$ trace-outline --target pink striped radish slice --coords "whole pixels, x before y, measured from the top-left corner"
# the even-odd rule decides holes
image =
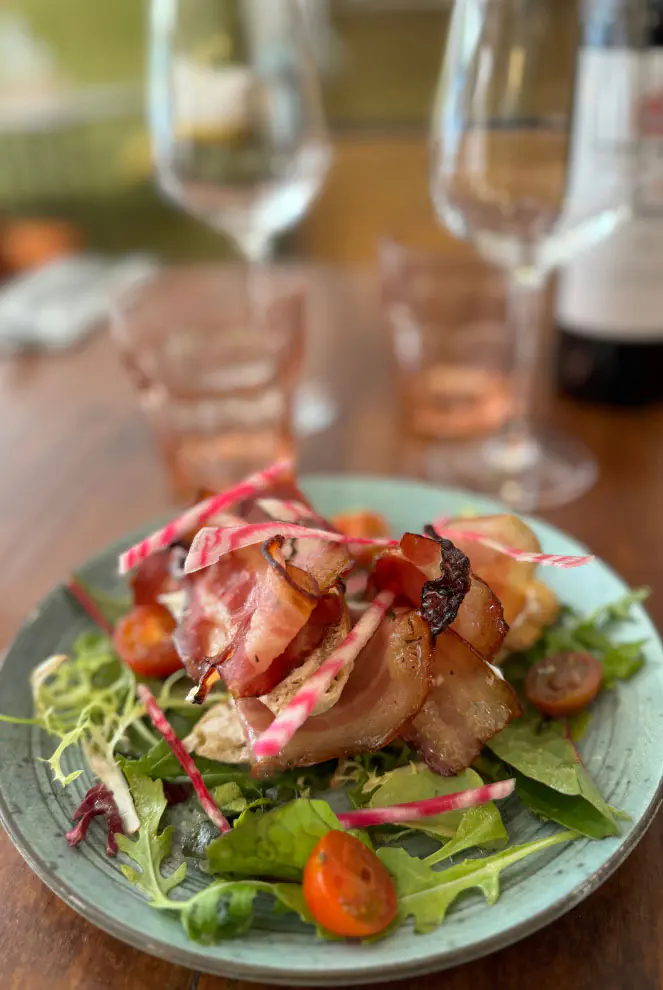
[[[301,501],[272,498],[257,499],[255,504],[270,518],[287,522],[300,523],[305,519],[308,524],[314,524],[326,529],[330,528],[326,520],[309,505]]]
[[[386,589],[379,594],[341,644],[305,683],[288,704],[253,745],[254,755],[259,758],[279,755],[295,733],[306,721],[322,696],[345,665],[356,658],[375,633],[395,598],[395,594]]]
[[[304,519],[312,519],[315,515],[314,510],[307,506],[301,502],[271,498],[256,499],[256,505],[268,516],[273,519],[286,522],[297,523]]]
[[[516,783],[514,779],[510,779],[449,795],[382,808],[361,809],[339,814],[338,818],[345,828],[360,828],[392,824],[406,823],[456,810],[462,810],[506,798],[513,792]]]
[[[88,592],[79,582],[75,576],[71,576],[67,584],[67,589],[78,602],[91,620],[101,629],[110,635],[113,633],[113,626],[106,618]]]
[[[206,521],[208,525],[215,527],[222,528],[242,526],[246,524],[246,520],[240,516],[229,512],[219,512],[221,513],[216,513]]]
[[[147,713],[154,726],[164,739],[174,755],[191,781],[203,809],[212,822],[217,826],[222,833],[230,831],[230,826],[225,817],[216,805],[195,763],[172,728],[166,717],[148,688],[144,685],[138,685],[137,693],[140,700],[146,707]]]
[[[395,547],[399,545],[396,540],[349,537],[339,533],[283,522],[267,522],[265,523],[254,523],[232,528],[203,528],[196,534],[185,562],[185,573],[192,573],[209,566],[231,552],[268,541],[278,537],[289,539],[311,538],[333,543],[371,546],[378,547]]]
[[[596,560],[594,555],[581,556],[561,555],[523,552],[504,545],[478,532],[470,530],[459,530],[446,528],[449,519],[447,517],[434,523],[433,527],[438,535],[454,540],[453,538],[477,542],[518,562],[539,564],[564,569],[569,569],[586,565]]]
[[[292,471],[294,465],[288,460],[282,460],[275,463],[263,471],[249,477],[241,483],[194,506],[166,526],[124,552],[119,559],[119,570],[121,574],[126,573],[153,553],[165,548],[197,527],[201,526],[215,515],[267,488],[278,479]]]

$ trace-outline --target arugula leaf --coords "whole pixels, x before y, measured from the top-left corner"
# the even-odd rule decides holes
[[[144,893],[154,908],[177,913],[188,936],[193,940],[209,945],[221,939],[240,936],[250,928],[254,920],[254,901],[260,893],[271,896],[282,909],[295,912],[306,922],[313,922],[298,884],[270,883],[255,880],[217,881],[187,900],[173,900],[167,895],[185,879],[186,864],[182,863],[171,875],[163,876],[162,867],[172,848],[173,830],[171,825],[159,832],[159,826],[166,807],[162,781],[149,779],[129,768],[127,774],[140,823],[138,837],[134,840],[122,835],[116,835],[120,850],[131,859],[138,869],[126,864],[121,866],[124,876]]]
[[[535,814],[543,820],[553,821],[570,829],[580,835],[595,839],[602,839],[617,834],[618,830],[614,822],[614,811],[609,817],[600,813],[589,801],[558,792],[536,781],[516,773],[516,792],[525,805]]]
[[[202,944],[210,945],[221,939],[242,936],[251,926],[254,919],[254,901],[258,892],[255,883],[247,882],[218,882],[210,885],[194,897],[181,908],[181,922],[188,937],[193,940]]]
[[[574,743],[581,741],[587,730],[592,719],[592,714],[589,710],[585,709],[568,718],[567,720],[570,736]]]
[[[562,793],[574,795],[581,793],[577,776],[578,757],[575,749],[566,737],[563,723],[556,721],[545,723],[537,716],[515,719],[487,743],[488,748],[504,762],[531,778],[537,780]]]
[[[348,829],[348,834],[352,835],[356,838],[371,851],[374,852],[375,848],[372,840],[367,830],[359,828]]]
[[[630,678],[641,669],[645,662],[643,648],[647,640],[634,641],[634,642],[615,644],[607,649],[602,658],[604,673],[603,685],[607,688],[613,687],[617,680]]]
[[[167,805],[161,781],[153,781],[129,769],[125,768],[140,825],[137,838],[133,840],[120,833],[116,837],[120,850],[135,863],[139,870],[125,864],[121,866],[122,873],[128,881],[140,888],[148,897],[155,907],[169,907],[171,903],[168,898],[169,892],[183,881],[186,873],[186,864],[182,863],[170,876],[164,877],[161,871],[162,864],[172,851],[173,829],[170,825],[159,833],[159,823]]]
[[[131,768],[137,773],[156,779],[167,780],[172,782],[189,780],[167,743],[162,739],[143,756],[136,760],[122,760],[125,769]],[[252,778],[248,767],[243,765],[226,764],[194,755],[194,761],[209,788],[231,782],[236,783],[242,788],[251,788],[255,793],[259,793],[256,781]]]
[[[558,721],[543,723],[539,717],[529,716],[515,720],[488,742],[487,747],[505,764],[516,771],[516,792],[530,809],[540,816],[573,828],[581,834],[594,838],[601,838],[620,833],[613,809],[604,801],[591,777],[581,761],[573,742],[566,733],[564,724]],[[511,769],[505,769],[505,775],[511,775]],[[562,795],[568,800],[559,800]]]
[[[252,778],[249,765],[227,764],[192,754],[194,761],[209,789],[232,783],[237,785],[248,800],[254,800],[265,794],[284,802],[327,789],[335,767],[335,762],[280,773],[275,778]],[[165,741],[161,740],[139,759],[131,760],[119,758],[123,767],[131,767],[137,772],[155,779],[187,783],[189,779]]]
[[[616,601],[600,607],[584,616],[568,605],[563,608],[558,622],[547,630],[530,650],[508,657],[504,668],[508,680],[515,685],[521,684],[532,664],[546,656],[561,652],[574,651],[590,651],[604,666],[603,686],[607,688],[613,687],[617,680],[630,678],[644,665],[643,647],[647,641],[619,642],[614,638],[620,626],[631,620],[631,607],[646,600],[649,594],[649,589],[632,590]]]
[[[614,625],[631,620],[631,610],[633,605],[642,604],[650,597],[651,590],[646,587],[636,589],[632,589],[619,599],[614,602],[601,606],[588,616],[586,621],[590,624]]]
[[[452,840],[428,862],[436,862],[476,845],[485,846],[506,842],[508,837],[499,812],[495,804],[491,803],[465,811],[453,811],[411,823],[408,828],[421,831],[435,838]],[[481,786],[482,778],[471,768],[454,777],[443,777],[421,764],[410,764],[409,766],[397,769],[379,778],[379,785],[372,793],[368,803],[370,807],[377,808],[427,799]]]
[[[238,814],[244,811],[247,806],[247,800],[242,791],[238,783],[233,781],[229,781],[215,788],[213,795],[214,800],[218,807],[225,813],[233,813]]]
[[[332,829],[340,829],[341,825],[327,803],[319,800],[300,799],[263,813],[247,811],[240,817],[232,831],[214,840],[207,849],[209,867],[213,873],[276,877],[284,879],[299,880],[308,857],[321,837]]]
[[[385,848],[378,851],[378,855],[393,877],[399,897],[399,910],[402,921],[413,916],[417,933],[428,932],[442,923],[450,906],[460,894],[473,888],[481,890],[488,904],[493,905],[499,897],[499,878],[502,870],[529,856],[556,845],[576,838],[574,833],[565,831],[546,838],[510,848],[485,858],[468,860],[441,871],[435,871],[423,861],[409,855],[405,850]]]
[[[210,945],[223,939],[238,937],[246,933],[253,924],[255,916],[254,908],[256,897],[261,894],[272,896],[275,900],[275,908],[298,914],[301,920],[310,924],[315,923],[305,903],[301,885],[292,883],[270,883],[259,881],[242,880],[238,881],[216,881],[182,905],[172,904],[173,909],[180,910],[182,924],[188,937],[202,944]]]
[[[464,814],[454,837],[439,850],[426,858],[425,862],[429,865],[433,865],[474,847],[485,849],[499,848],[508,842],[508,836],[497,807],[491,803],[485,805],[469,809]]]

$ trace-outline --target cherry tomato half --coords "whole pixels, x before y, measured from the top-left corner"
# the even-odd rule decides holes
[[[166,677],[179,669],[182,665],[172,640],[172,634],[176,627],[175,619],[164,606],[156,604],[138,606],[122,618],[115,627],[113,635],[114,646],[122,660],[133,669],[136,674],[146,677]]]
[[[384,538],[390,535],[389,525],[384,517],[378,513],[367,510],[354,512],[338,514],[331,519],[331,525],[338,531],[346,536],[365,538]],[[349,547],[350,551],[353,557],[362,565],[369,566],[378,550],[370,547]]]
[[[303,878],[303,891],[307,906],[318,923],[335,934],[348,937],[366,937],[383,931],[397,915],[397,894],[392,880],[387,870],[375,854],[358,839],[343,831],[333,830],[325,835],[314,848],[305,866]]]
[[[354,512],[338,514],[331,519],[331,523],[337,530],[345,535],[350,536],[369,538],[389,537],[389,527],[385,518],[378,513],[367,510]]]
[[[566,717],[580,712],[592,702],[600,690],[603,674],[603,670],[599,661],[589,653],[581,652],[564,652],[542,659],[532,666],[527,675],[525,683],[525,693],[529,701],[537,707],[543,714],[553,717]]]

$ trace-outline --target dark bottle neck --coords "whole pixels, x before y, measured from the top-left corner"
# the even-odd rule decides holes
[[[584,44],[589,47],[645,49],[653,47],[663,47],[663,0],[623,0],[585,0],[584,15]]]
[[[648,11],[648,17],[646,35],[646,43],[651,47],[663,47],[663,2],[660,0],[651,0],[647,5]]]

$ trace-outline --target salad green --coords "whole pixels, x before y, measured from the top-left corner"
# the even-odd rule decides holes
[[[121,864],[122,875],[146,895],[152,907],[176,913],[190,938],[205,944],[240,935],[250,927],[254,919],[254,902],[257,894],[270,895],[286,910],[296,912],[304,921],[311,922],[299,884],[271,883],[255,880],[216,880],[203,890],[187,899],[177,899],[169,896],[184,880],[188,866],[184,861],[173,871],[164,875],[164,862],[172,853],[174,832],[171,825],[159,831],[161,820],[167,805],[162,780],[153,780],[130,769],[125,768],[140,821],[138,838],[133,840],[123,835],[117,835],[118,847],[134,865]]]
[[[420,831],[443,842],[441,849],[427,859],[431,863],[441,861],[473,847],[494,848],[507,842],[508,836],[499,811],[494,801],[483,805],[463,811],[452,811],[411,823],[407,830],[399,832],[399,837],[409,830]],[[411,764],[368,779],[359,792],[365,797],[364,805],[374,808],[386,807],[396,804],[423,800],[480,786],[484,781],[475,770],[469,769],[453,777],[441,777],[422,764],[411,762]]]
[[[591,838],[602,838],[620,833],[613,809],[607,805],[580,759],[578,752],[563,722],[542,720],[540,716],[530,715],[513,722],[487,743],[488,748],[502,763],[493,766],[491,775],[495,779],[516,775],[516,792],[526,805],[538,816],[561,824]]]
[[[302,893],[302,872],[314,846],[328,831],[343,828],[332,807],[382,808],[477,788],[484,782],[515,778],[517,798],[537,817],[563,826],[563,830],[523,845],[508,847],[509,836],[499,809],[494,803],[406,823],[406,827],[378,826],[358,835],[376,853],[391,875],[399,895],[399,920],[414,919],[415,931],[424,932],[442,923],[456,897],[477,889],[491,905],[499,896],[501,872],[524,858],[581,836],[597,840],[618,834],[623,814],[606,803],[580,758],[575,743],[587,721],[583,715],[569,721],[549,721],[530,709],[492,738],[472,769],[447,779],[425,767],[404,743],[397,742],[376,753],[286,772],[269,779],[255,779],[246,768],[196,756],[195,763],[219,808],[234,822],[231,832],[196,842],[183,833],[167,800],[167,786],[188,781],[167,743],[155,735],[135,694],[139,679],[117,657],[107,636],[89,633],[76,641],[70,657],[50,658],[33,671],[34,722],[58,740],[49,762],[54,779],[65,787],[85,771],[82,765],[68,772],[64,763],[82,750],[96,775],[111,788],[125,819],[135,816],[135,834],[117,835],[123,876],[143,893],[153,908],[177,914],[189,937],[205,944],[245,933],[255,921],[257,904],[296,914],[305,924],[314,924]],[[566,607],[557,623],[528,651],[508,658],[505,668],[508,679],[518,689],[532,663],[556,651],[589,650],[604,664],[604,688],[636,673],[644,661],[642,641],[621,642],[618,635],[629,620],[631,605],[644,599],[645,592],[634,593],[585,617]],[[184,736],[204,710],[187,703],[182,672],[152,685],[160,707],[168,712],[179,735]],[[185,896],[181,885],[192,872],[207,885],[193,896]],[[428,850],[421,858],[409,850],[423,841]],[[205,853],[202,870],[199,856],[187,854],[194,846]]]
[[[428,932],[442,923],[448,909],[460,894],[473,888],[481,890],[488,904],[494,904],[498,899],[500,890],[499,881],[501,872],[508,867],[531,855],[541,852],[553,846],[577,838],[573,832],[563,831],[550,836],[508,849],[481,859],[470,859],[441,871],[432,870],[430,864],[410,855],[403,849],[386,848],[378,851],[378,855],[396,881],[402,920],[413,916],[415,923],[415,930],[420,933]]]
[[[207,850],[209,869],[216,874],[236,874],[261,877],[270,876],[295,880],[300,879],[304,866],[317,842],[331,829],[342,829],[341,824],[327,803],[321,800],[299,799],[264,812],[247,810],[243,812],[233,830],[210,843]]]

